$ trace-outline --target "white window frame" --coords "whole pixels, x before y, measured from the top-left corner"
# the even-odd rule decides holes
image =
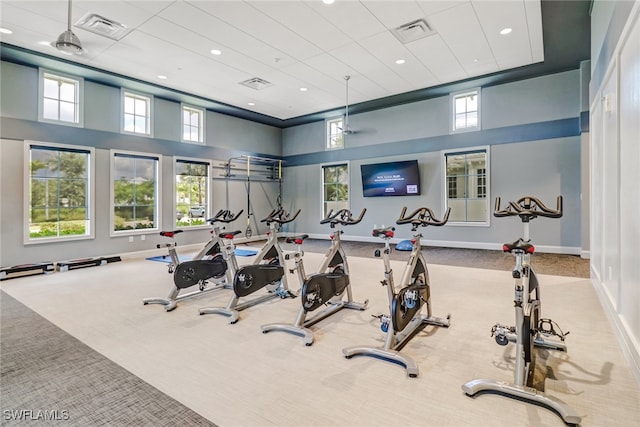
[[[477,87],[472,89],[456,92],[450,94],[450,133],[452,134],[468,132],[481,130],[481,88]],[[460,128],[456,128],[456,99],[470,96],[477,96],[477,126],[469,126]]]
[[[203,144],[205,143],[205,123],[206,109],[187,104],[181,102],[181,141],[186,143]],[[196,140],[186,139],[184,136],[184,128],[186,124],[184,118],[184,114],[186,110],[189,110],[198,113],[200,118],[200,123],[198,129],[198,139]]]
[[[123,88],[121,88],[121,112],[120,117],[121,133],[125,134],[150,137],[153,137],[153,133],[154,125],[153,127],[154,107],[154,99],[153,95],[146,94],[139,92]],[[125,100],[128,96],[145,101],[147,106],[146,113],[146,122],[145,133],[142,133],[133,131],[125,130]]]
[[[162,173],[162,156],[157,154],[110,149],[110,173],[109,177],[110,183],[110,196],[109,207],[110,205],[109,221],[110,237],[124,236],[129,236],[156,233],[162,229]],[[115,230],[115,205],[114,201],[115,195],[115,190],[114,186],[115,178],[115,172],[114,163],[116,156],[120,154],[130,156],[137,156],[145,158],[152,158],[157,159],[156,182],[157,182],[155,198],[156,205],[155,208],[156,213],[155,218],[155,227],[150,228],[127,230]]]
[[[325,150],[335,150],[344,149],[344,136],[345,116],[337,116],[325,119]],[[331,133],[331,124],[338,121],[342,121],[342,129],[339,133],[335,134]],[[331,141],[334,135],[336,138],[340,136],[342,137],[342,144],[340,145],[332,146]]]
[[[176,176],[177,172],[177,163],[180,162],[207,163],[207,168],[208,186],[206,194],[207,198],[206,202],[207,210],[204,217],[205,220],[211,216],[213,196],[212,173],[213,172],[212,161],[205,159],[173,156],[173,180],[172,178],[173,185],[173,198],[172,221],[172,228],[175,224],[178,201],[176,200],[177,190]],[[206,228],[211,226],[205,222],[203,225],[184,225],[185,229],[192,230]]]
[[[349,196],[347,202],[347,209],[350,209],[352,197],[351,198],[352,191],[350,161],[341,161],[337,162],[326,163],[320,164],[320,196],[321,200],[320,207],[320,216],[323,220],[328,212],[325,212],[324,207],[325,200],[324,197],[324,169],[327,167],[346,165],[347,167],[348,182],[348,186]]]
[[[47,123],[51,123],[75,127],[84,127],[84,78],[43,68],[39,68],[38,103],[38,121]],[[47,76],[55,77],[60,81],[74,82],[75,87],[74,99],[75,113],[74,121],[69,121],[57,119],[44,118],[44,81]],[[57,100],[58,104],[61,102],[59,98]]]
[[[469,148],[445,150],[441,150],[442,166],[443,197],[442,201],[443,211],[445,213],[448,207],[449,189],[449,185],[447,177],[447,155],[454,154],[471,154],[475,152],[484,151],[486,156],[485,163],[485,176],[486,180],[484,184],[486,191],[485,199],[487,216],[485,221],[454,221],[450,219],[447,223],[447,226],[482,227],[489,227],[491,223],[491,213],[490,196],[491,192],[490,177],[491,173],[490,160],[490,146],[478,146]]]
[[[60,242],[65,241],[88,240],[95,239],[95,149],[90,147],[25,140],[24,143],[24,161],[23,202],[23,222],[24,226],[23,241],[25,245]],[[88,212],[86,221],[87,233],[83,235],[61,236],[41,238],[30,238],[30,216],[31,188],[30,163],[31,155],[30,151],[33,146],[47,148],[57,148],[65,150],[75,150],[89,152],[89,161],[87,175],[87,187],[88,191],[86,208]]]

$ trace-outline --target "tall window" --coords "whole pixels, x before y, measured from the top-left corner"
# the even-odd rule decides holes
[[[205,115],[203,109],[184,105],[182,105],[182,140],[189,142],[204,143],[204,119]]]
[[[152,136],[152,97],[123,90],[122,92],[123,112],[123,117],[122,128],[123,132]]]
[[[83,84],[83,79],[81,78],[55,73],[40,69],[39,74],[40,102],[39,100],[39,120],[75,126],[83,126],[82,104],[81,106]]]
[[[487,172],[488,168],[488,148],[483,148],[464,152],[445,152],[444,156],[446,176],[446,207],[451,207],[450,222],[487,225],[489,221],[488,178]]]
[[[25,186],[28,217],[25,243],[68,239],[89,238],[93,237],[93,230],[91,201],[93,149],[53,144],[39,144],[28,142],[25,146],[28,165],[25,169],[28,173],[28,181]]]
[[[344,148],[344,143],[343,124],[344,126],[343,116],[338,118],[330,119],[326,121],[326,132],[327,136],[326,141],[326,149],[339,149]]]
[[[160,184],[158,178],[160,160],[158,157],[132,153],[118,152],[113,152],[112,163],[112,195],[113,209],[112,232],[120,232],[144,229],[158,229]]]
[[[334,165],[326,165],[322,167],[323,181],[323,218],[327,216],[328,212],[333,209],[335,211],[340,209],[349,208],[349,169],[348,164],[336,164]]]
[[[209,217],[209,163],[200,161],[177,159],[175,163],[175,201],[176,205],[175,224],[180,227],[204,225]]]
[[[452,132],[462,132],[480,129],[480,88],[468,91],[451,94],[452,118]]]

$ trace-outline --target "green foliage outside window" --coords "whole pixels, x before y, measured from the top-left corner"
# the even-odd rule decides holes
[[[115,231],[120,231],[155,228],[156,222],[157,203],[156,199],[157,189],[157,159],[132,156],[116,155],[114,162],[114,174],[119,178],[114,181],[114,222],[113,226]]]
[[[204,225],[208,216],[208,195],[209,191],[208,182],[208,163],[185,161],[181,160],[176,163],[175,187],[176,189],[176,204],[175,225],[178,227],[184,227]]]
[[[324,210],[323,214],[326,218],[327,213],[332,209],[334,210],[348,208],[349,194],[349,185],[348,164],[341,164],[343,165],[323,166],[323,206]]]
[[[29,236],[34,239],[41,238],[80,235],[88,235],[88,184],[89,180],[88,171],[89,153],[44,147],[31,147],[30,154],[30,189]]]

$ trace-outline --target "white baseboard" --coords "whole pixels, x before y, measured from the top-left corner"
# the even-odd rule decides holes
[[[164,255],[168,254],[166,248],[154,248],[146,250],[129,252],[122,254],[107,255],[110,256],[114,256],[118,255],[123,259],[145,258]],[[197,243],[195,244],[181,245],[177,247],[178,254],[192,253],[200,250],[205,243]],[[260,235],[256,236],[252,236],[251,238],[241,237],[234,238],[234,243],[239,244],[243,244],[258,241],[263,241],[267,239],[267,235]]]
[[[631,369],[639,385],[640,383],[640,344],[636,338],[632,335],[630,326],[626,322],[618,313],[609,293],[599,280],[592,276],[592,284],[608,319],[613,327],[614,332],[623,353],[628,362]]]
[[[422,239],[423,246],[429,246],[453,248],[473,249],[494,250],[502,250],[503,243],[470,242],[462,241],[449,241]],[[580,255],[580,248],[576,247],[572,247],[536,245],[536,252],[564,254]],[[380,243],[382,239],[371,236],[361,236],[349,235],[343,234],[342,241],[350,241],[376,243]],[[309,238],[320,239],[329,239],[329,236],[325,234],[309,234]],[[395,244],[407,239],[393,238],[389,241]]]
[[[502,250],[503,243],[470,242],[462,241],[450,241],[422,239],[423,246],[428,246],[452,248],[491,250]],[[577,255],[582,255],[579,247],[573,247],[536,245],[536,252]],[[153,249],[127,253],[121,256],[124,258],[134,258],[158,256],[166,253],[166,249]],[[381,239],[371,236],[364,236],[350,235],[342,234],[342,240],[347,241],[377,243],[382,243]],[[243,244],[258,241],[263,241],[267,239],[267,235],[258,235],[250,238],[240,237],[234,239],[235,244]],[[199,250],[202,246],[202,243],[180,246],[179,252],[191,252]],[[324,240],[329,240],[329,234],[321,234],[311,233],[308,238]],[[302,233],[295,233],[285,232],[278,234],[282,237],[299,235]],[[408,239],[392,238],[390,242],[395,244]]]

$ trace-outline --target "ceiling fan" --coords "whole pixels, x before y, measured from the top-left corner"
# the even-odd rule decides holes
[[[57,39],[55,43],[55,47],[61,52],[66,54],[75,55],[80,55],[84,53],[84,50],[78,37],[75,35],[71,29],[72,13],[72,4],[71,0],[68,0],[68,23],[67,30],[62,33]]]
[[[351,77],[352,76],[346,75],[344,78],[346,82],[346,95],[345,112],[345,116],[344,127],[342,130],[344,135],[350,135],[356,133],[356,131],[352,130],[349,126],[349,102],[348,98],[349,92],[349,81]]]

